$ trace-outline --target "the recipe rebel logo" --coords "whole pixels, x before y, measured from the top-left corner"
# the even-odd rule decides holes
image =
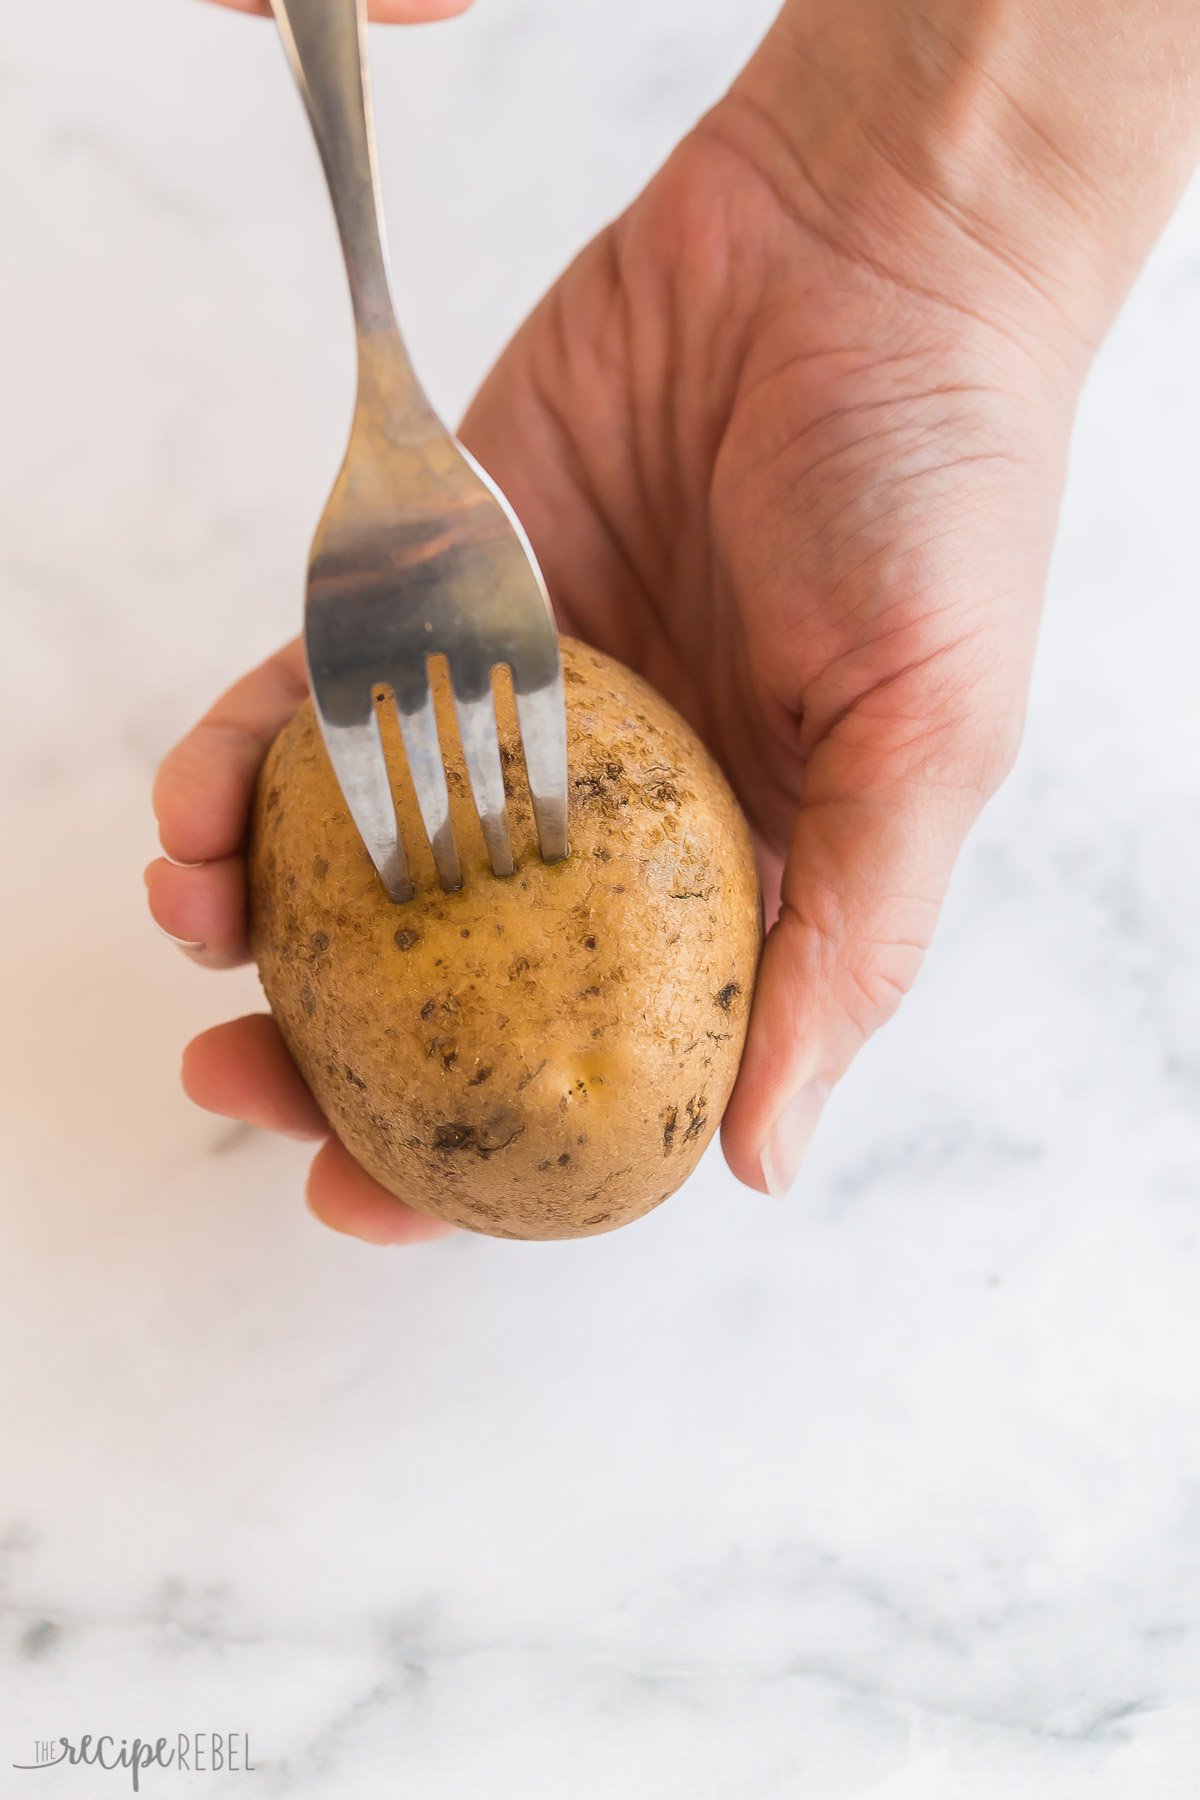
[[[14,1769],[33,1771],[66,1765],[128,1774],[133,1793],[141,1792],[141,1776],[151,1768],[188,1773],[246,1773],[255,1771],[248,1733],[201,1732],[148,1739],[85,1734],[73,1740],[65,1735],[36,1741],[32,1761],[13,1761]]]

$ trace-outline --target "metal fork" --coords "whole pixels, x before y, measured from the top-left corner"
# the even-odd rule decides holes
[[[543,581],[523,532],[507,501],[438,417],[418,383],[396,320],[380,203],[365,62],[364,0],[270,0],[308,112],[332,199],[348,277],[358,345],[358,394],[348,449],[311,549],[305,617],[306,653],[316,708],[332,765],[353,820],[392,900],[409,900],[414,890],[397,819],[373,695],[380,685],[392,691],[416,798],[443,887],[458,888],[462,878],[430,685],[429,657],[447,659],[465,761],[493,871],[508,876],[514,869],[491,684],[493,667],[509,666],[541,854],[549,862],[567,855],[567,778],[564,692],[557,638]]]

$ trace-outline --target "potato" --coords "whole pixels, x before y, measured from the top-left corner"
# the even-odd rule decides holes
[[[761,908],[749,830],[722,776],[692,731],[654,691],[618,663],[569,638],[562,645],[568,711],[571,856],[556,866],[539,860],[510,689],[498,682],[498,716],[518,872],[506,881],[492,877],[460,757],[445,676],[434,679],[465,885],[453,894],[439,887],[385,699],[378,697],[401,822],[418,896],[399,907],[388,899],[346,812],[309,702],[271,746],[256,794],[250,857],[251,939],[264,988],[291,1052],[342,1143],[381,1184],[411,1205],[478,1232],[528,1240],[595,1234],[635,1219],[672,1194],[694,1167],[718,1125],[738,1068],[761,941]]]

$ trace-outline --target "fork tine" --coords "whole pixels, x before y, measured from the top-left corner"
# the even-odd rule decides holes
[[[356,826],[392,902],[408,902],[415,894],[398,825],[377,715],[369,700],[361,724],[336,725],[321,716],[322,732],[334,772]]]
[[[560,672],[525,693],[515,684],[515,696],[526,767],[542,858],[548,862],[562,861],[569,853],[567,834],[567,765],[565,703],[562,677]]]
[[[462,887],[462,875],[450,814],[448,790],[432,695],[426,678],[422,688],[417,688],[411,671],[404,671],[403,682],[393,683],[393,692],[404,692],[404,703],[398,705],[400,727],[416,798],[443,888],[452,891]]]
[[[474,798],[494,874],[498,877],[509,877],[515,872],[508,821],[493,694],[489,686],[482,695],[463,699],[455,689],[455,703],[463,751]]]

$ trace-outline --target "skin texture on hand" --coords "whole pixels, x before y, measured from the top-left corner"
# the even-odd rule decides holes
[[[723,764],[757,835],[772,918],[742,1068],[722,1132],[729,1165],[746,1184],[780,1193],[790,1185],[829,1090],[914,980],[965,833],[1010,764],[1019,735],[1076,394],[1102,321],[1072,321],[1029,260],[1017,259],[927,187],[897,179],[893,157],[860,155],[855,186],[831,208],[821,158],[779,120],[780,60],[795,51],[770,40],[729,95],[688,137],[634,205],[587,248],[519,332],[467,413],[462,439],[514,502],[545,573],[561,626],[638,669],[688,717]],[[242,849],[253,781],[267,744],[303,695],[303,662],[295,644],[241,682],[163,763],[154,798],[167,856],[147,871],[153,916],[205,963],[226,967],[246,956]],[[188,1047],[183,1080],[200,1105],[325,1142],[312,1169],[309,1203],[326,1222],[375,1242],[404,1242],[440,1229],[377,1189],[329,1134],[268,1018],[222,1025]]]

